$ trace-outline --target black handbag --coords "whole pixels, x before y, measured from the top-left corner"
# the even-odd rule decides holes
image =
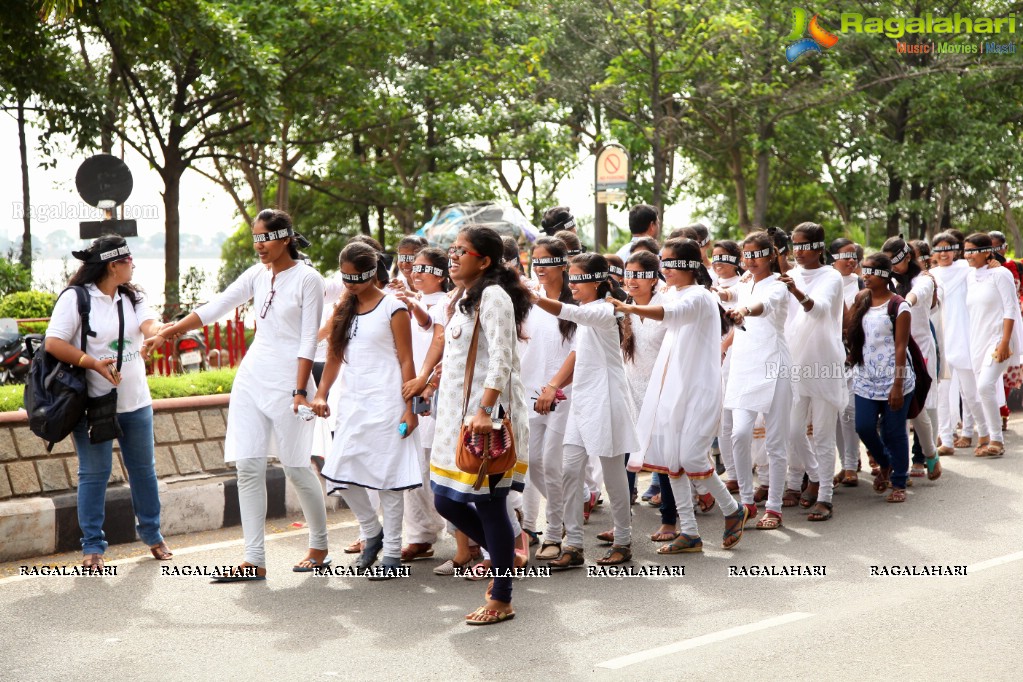
[[[116,385],[107,395],[88,398],[86,412],[90,442],[94,444],[104,443],[121,437],[123,434],[117,419],[117,390]],[[123,299],[119,299],[117,305],[119,324],[116,369],[119,374],[122,365],[124,340],[124,326]]]

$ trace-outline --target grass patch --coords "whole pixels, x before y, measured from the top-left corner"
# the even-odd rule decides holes
[[[161,376],[149,376],[148,382],[153,399],[210,395],[230,393],[237,369],[229,368],[167,377]],[[23,407],[23,385],[0,385],[0,412],[17,410]]]

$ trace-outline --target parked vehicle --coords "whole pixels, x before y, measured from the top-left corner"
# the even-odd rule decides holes
[[[33,351],[32,342],[37,339],[41,341],[42,335],[34,334],[24,337],[20,334],[16,320],[9,318],[1,318],[0,323],[0,385],[9,384],[23,383],[30,367]],[[32,337],[32,341],[28,340]]]
[[[201,330],[194,330],[179,337],[174,343],[174,362],[178,372],[183,373],[209,370],[206,342]]]

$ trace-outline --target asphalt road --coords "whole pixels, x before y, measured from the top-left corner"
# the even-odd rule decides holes
[[[1006,437],[1007,455],[999,460],[976,459],[967,451],[943,460],[944,476],[936,482],[916,479],[905,505],[887,504],[866,485],[836,492],[834,519],[821,525],[805,522],[806,511],[786,510],[783,531],[749,531],[734,551],[717,550],[723,523],[718,512],[698,518],[706,544],[703,555],[656,556],[655,545],[644,538],[659,525],[655,509],[635,506],[635,566],[684,566],[684,577],[589,577],[581,570],[515,581],[515,620],[491,627],[466,627],[462,618],[482,603],[484,584],[433,575],[431,569],[454,551],[450,540],[438,545],[437,559],[414,562],[410,578],[378,583],[351,577],[320,577],[291,573],[290,566],[304,555],[305,533],[277,522],[268,541],[269,580],[262,583],[211,585],[205,577],[161,576],[161,566],[216,566],[236,563],[241,557],[240,528],[168,539],[177,553],[173,562],[153,562],[142,546],[112,548],[107,557],[118,570],[113,577],[17,576],[19,567],[78,563],[71,554],[0,565],[0,607],[0,680],[112,678],[140,680],[501,679],[829,679],[1018,680],[1023,602],[1016,581],[1023,566],[1023,445],[1011,430]],[[730,567],[824,566],[827,575],[729,577]],[[871,566],[965,567],[966,576],[871,576]],[[336,566],[353,559],[339,550],[358,535],[347,511],[330,516]],[[587,557],[591,561],[602,553],[593,535],[609,526],[609,510],[598,509],[587,528]],[[1023,431],[1023,420],[1016,416],[1009,429]]]

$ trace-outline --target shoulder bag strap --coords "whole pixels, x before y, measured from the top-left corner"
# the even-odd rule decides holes
[[[462,422],[467,415],[467,413],[472,381],[474,376],[474,367],[477,355],[480,325],[479,314],[479,308],[476,312],[472,337],[468,353],[463,389],[463,403]]]
[[[122,365],[124,341],[124,324],[123,301],[123,297],[118,299],[117,307],[119,320],[118,342],[117,361],[116,365],[118,373],[121,369]]]

